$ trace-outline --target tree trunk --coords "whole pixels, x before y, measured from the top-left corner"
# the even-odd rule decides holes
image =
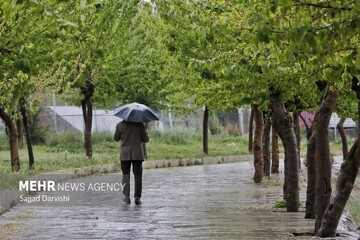
[[[307,188],[306,201],[306,205],[305,218],[310,219],[316,219],[315,206],[316,184],[316,163],[315,165],[316,146],[315,142],[316,136],[316,132],[312,130],[312,135],[308,141],[307,146],[306,164],[307,168]]]
[[[341,167],[336,186],[337,192],[335,196],[327,207],[324,214],[316,235],[322,237],[335,237],[337,226],[343,211],[351,193],[356,177],[357,177],[360,164],[360,139],[358,138],[347,155]],[[360,117],[360,88],[358,79],[355,77],[353,77],[352,82],[352,90],[355,91],[358,101],[358,113]]]
[[[300,144],[301,138],[300,133],[299,116],[300,115],[299,112],[293,112],[294,131],[295,131],[297,146],[298,154],[299,164],[298,162],[299,166],[299,169],[301,169],[300,151]]]
[[[353,75],[352,81],[352,85],[351,89],[356,93],[356,96],[358,100],[358,116],[360,120],[360,84],[358,78],[357,78],[354,76]],[[357,133],[360,134],[360,132]]]
[[[347,118],[341,118],[337,125],[337,129],[339,132],[341,138],[342,146],[343,159],[345,160],[347,156],[348,152],[348,148],[347,139],[343,126],[346,119]]]
[[[285,158],[287,162],[285,172],[286,170],[288,175],[286,180],[287,184],[287,188],[286,192],[288,196],[286,199],[287,203],[287,212],[297,212],[299,207],[299,181],[298,168],[299,161],[298,157],[296,137],[294,131],[292,119],[291,115],[287,112],[284,105],[280,99],[280,94],[272,91],[270,98],[269,106],[272,111],[272,121],[273,127],[278,134],[284,146],[285,152]]]
[[[270,177],[270,161],[271,163],[270,154],[270,141],[271,125],[271,121],[268,115],[267,117],[265,117],[265,122],[263,134],[263,153],[264,171],[264,176]],[[265,116],[265,114],[263,115]]]
[[[34,169],[35,167],[35,163],[33,151],[32,142],[31,130],[29,116],[25,105],[25,101],[24,99],[20,99],[20,104],[19,102],[20,107],[20,111],[22,116],[24,129],[25,129],[25,134],[28,152],[29,160],[29,169]]]
[[[312,127],[314,126],[308,126],[307,122],[306,121],[300,113],[299,116],[302,120],[305,126],[306,130],[306,136],[307,140],[309,140],[312,134]]]
[[[253,111],[254,106],[252,106],[251,109],[249,124],[249,128],[248,145],[248,149],[249,153],[252,153],[253,151],[253,139],[254,123],[254,109]]]
[[[81,88],[81,91],[84,97],[81,101],[81,104],[83,113],[84,125],[85,125],[84,130],[84,137],[86,156],[90,158],[92,157],[93,150],[92,147],[92,116],[93,112],[92,101],[93,93],[94,95],[95,86],[92,81],[91,74],[90,70],[86,81],[85,86]]]
[[[317,236],[322,237],[335,237],[336,233],[337,226],[339,222],[341,216],[347,202],[352,191],[356,177],[357,177],[360,164],[360,141],[359,137],[352,147],[347,157],[344,161],[341,167],[336,186],[337,192],[335,196],[331,201],[326,210],[323,216],[321,224],[317,233]]]
[[[331,169],[332,165],[331,161],[328,135],[328,131],[329,121],[336,104],[336,101],[338,96],[337,92],[332,90],[328,87],[319,110],[315,119],[315,129],[317,137],[315,138],[316,149],[316,212],[315,233],[317,233],[319,229],[324,212],[330,201],[332,189],[331,184]]]
[[[16,122],[18,133],[18,146],[21,150],[23,148],[24,144],[24,140],[23,135],[24,137],[23,129],[24,131],[23,121],[21,119],[17,119]]]
[[[279,173],[279,151],[278,140],[278,136],[275,130],[272,127],[272,145],[271,150],[272,154],[271,159],[272,157],[271,173]]]
[[[209,110],[206,105],[205,107],[203,119],[203,152],[206,154],[208,154],[208,140],[209,118]]]
[[[284,175],[283,192],[283,199],[286,201],[288,201],[289,194],[288,191],[289,173],[288,175],[289,168],[288,170],[288,159],[286,154],[285,152],[284,161]]]
[[[254,112],[255,128],[255,134],[253,144],[254,163],[255,171],[254,176],[253,178],[255,183],[261,183],[263,175],[264,175],[264,167],[262,151],[262,137],[264,125],[262,112],[258,110],[258,106],[254,104],[252,111]]]
[[[0,108],[0,117],[5,123],[9,131],[9,140],[10,148],[11,164],[12,172],[18,172],[20,169],[20,162],[18,148],[18,134],[16,124],[14,120],[5,112],[3,108]]]

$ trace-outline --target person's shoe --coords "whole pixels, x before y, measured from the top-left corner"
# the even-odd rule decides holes
[[[131,202],[131,201],[130,197],[124,197],[123,200],[123,202],[127,203],[125,204],[130,204]]]
[[[135,197],[135,204],[137,205],[141,205],[142,203],[139,197]]]

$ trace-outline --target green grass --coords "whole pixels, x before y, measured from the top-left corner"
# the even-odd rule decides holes
[[[357,196],[357,198],[354,197],[350,198],[347,204],[347,207],[358,226],[360,226],[360,198],[359,200],[360,194],[356,194]]]
[[[21,173],[26,174],[32,174],[76,167],[87,166],[96,164],[115,163],[119,163],[119,143],[113,141],[113,137],[112,133],[99,133],[93,134],[93,159],[85,158],[83,143],[83,136],[79,133],[68,133],[49,134],[45,145],[34,145],[34,151],[36,168],[33,172],[27,169],[28,159],[26,147],[20,150],[20,157],[22,168]],[[205,156],[202,150],[202,136],[201,132],[191,131],[184,129],[176,129],[172,131],[163,133],[155,131],[150,131],[150,141],[146,144],[148,160],[169,159],[175,159],[193,157],[199,158]],[[208,156],[220,156],[248,154],[247,147],[247,136],[235,136],[227,134],[218,134],[214,135],[209,135],[209,152]],[[6,134],[0,134],[0,173],[11,173],[10,162],[10,156]],[[341,150],[341,144],[339,140],[331,143],[331,150]],[[306,141],[302,140],[302,151],[306,151]]]
[[[360,183],[360,178],[358,177],[355,182],[355,185],[350,197],[347,203],[346,207],[350,212],[357,225],[360,226],[360,193],[359,189]]]
[[[286,208],[287,207],[287,203],[286,200],[280,200],[276,202],[274,207],[277,208]]]
[[[165,133],[161,134],[157,132],[150,135],[150,142],[146,145],[149,160],[160,159],[176,159],[190,157],[201,157],[205,156],[202,150],[203,149],[202,136],[200,132],[181,132]],[[209,152],[208,156],[218,156],[247,154],[247,139],[245,136],[241,137],[237,137],[225,134],[226,135],[209,135]]]
[[[93,155],[92,159],[85,157],[82,134],[72,133],[60,133],[58,134],[50,134],[46,144],[33,146],[35,161],[35,170],[28,170],[28,158],[26,146],[19,150],[21,165],[21,170],[18,174],[20,178],[41,173],[71,168],[110,163],[119,164],[119,143],[114,141],[112,133],[99,133],[93,134]],[[148,156],[148,160],[169,159],[175,159],[191,157],[202,157],[206,155],[202,152],[202,136],[200,132],[195,132],[175,130],[176,131],[163,133],[157,132],[150,132],[150,141],[146,145]],[[208,156],[247,154],[247,137],[237,137],[224,134],[226,135],[209,135],[209,152]],[[11,174],[10,155],[7,140],[5,134],[0,134],[0,143],[2,143],[0,150],[0,174]]]

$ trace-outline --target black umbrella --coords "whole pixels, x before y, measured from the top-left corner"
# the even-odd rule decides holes
[[[161,116],[161,112],[148,106],[134,102],[133,103],[127,104],[118,108],[114,110],[114,115],[121,118],[125,121],[131,122],[135,122],[146,123],[155,120],[159,120]]]

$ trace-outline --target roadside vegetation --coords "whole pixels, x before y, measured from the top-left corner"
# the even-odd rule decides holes
[[[28,173],[26,172],[38,173],[91,165],[113,163],[119,163],[119,143],[114,141],[112,133],[109,132],[93,133],[94,155],[91,159],[84,155],[83,138],[80,133],[72,132],[63,132],[59,133],[49,133],[45,139],[45,143],[34,145],[34,151],[37,162],[34,171],[27,168],[28,161],[27,150],[25,146],[20,149],[20,156],[22,167],[20,173]],[[241,136],[225,133],[221,133],[210,135],[209,142],[209,154],[204,154],[202,150],[202,133],[199,131],[192,131],[185,129],[174,129],[176,130],[163,132],[155,131],[149,131],[150,141],[146,145],[148,160],[171,159],[211,156],[221,156],[249,154],[247,147],[248,135]],[[8,142],[7,137],[4,133],[0,133],[0,173],[11,173]],[[331,142],[331,150],[336,151],[341,151],[341,142],[337,140]],[[306,151],[306,141],[302,141],[301,149],[302,153]],[[283,152],[282,147],[279,152]]]
[[[355,185],[354,190],[351,195],[347,205],[347,208],[350,212],[352,217],[358,226],[360,226],[360,181],[358,177],[355,182]]]
[[[81,133],[72,132],[46,134],[45,143],[34,145],[34,153],[36,160],[35,169],[28,169],[28,159],[27,150],[25,146],[19,150],[22,167],[17,175],[23,175],[27,176],[47,172],[65,169],[110,163],[119,164],[119,143],[114,141],[112,133],[108,132],[98,133],[93,134],[94,153],[92,158],[85,157],[83,145],[84,143]],[[146,145],[148,160],[170,159],[174,159],[196,157],[202,157],[206,155],[202,152],[202,138],[201,132],[191,131],[182,129],[178,129],[170,132],[149,131],[150,141]],[[247,149],[247,136],[237,136],[223,133],[225,134],[219,134],[211,135],[209,139],[209,154],[205,156],[218,156],[248,154]],[[0,174],[11,174],[8,141],[6,136],[3,132],[0,136]]]

